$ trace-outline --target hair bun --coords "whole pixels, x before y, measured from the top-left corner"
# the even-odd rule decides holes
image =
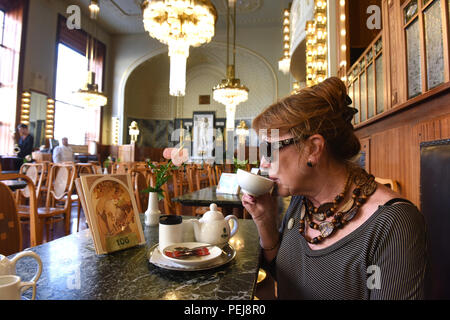
[[[342,116],[346,123],[347,122],[351,122],[355,114],[359,112],[357,109],[348,106],[348,105],[346,106],[345,106],[343,111]]]

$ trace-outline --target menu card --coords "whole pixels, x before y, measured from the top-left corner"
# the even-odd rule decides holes
[[[239,194],[240,187],[237,180],[237,175],[233,173],[222,173],[220,177],[219,182],[216,189],[216,193],[229,194]]]
[[[145,239],[142,228],[134,196],[132,189],[131,178],[129,174],[116,174],[112,175],[85,175],[75,180],[77,190],[92,236],[97,254],[103,254],[125,249],[145,243]]]

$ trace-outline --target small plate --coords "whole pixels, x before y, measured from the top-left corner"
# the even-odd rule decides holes
[[[167,259],[165,259],[158,248],[158,243],[150,248],[148,255],[149,262],[154,265],[160,268],[169,270],[178,271],[197,271],[208,270],[219,267],[228,263],[234,259],[236,255],[236,251],[231,245],[227,244],[222,248],[222,254],[218,258],[207,264],[203,264],[196,266],[181,265],[181,264],[173,262]]]
[[[219,257],[222,253],[222,251],[219,247],[211,245],[205,243],[191,242],[186,242],[182,243],[176,243],[168,246],[163,250],[173,250],[178,247],[186,247],[190,249],[193,248],[203,246],[207,246],[210,253],[209,255],[199,256],[194,256],[182,258],[176,258],[170,257],[163,253],[162,254],[164,258],[172,261],[178,264],[190,266],[197,266],[212,262],[214,260]]]

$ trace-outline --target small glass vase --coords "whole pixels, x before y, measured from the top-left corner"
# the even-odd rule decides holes
[[[159,218],[161,214],[158,203],[159,203],[158,198],[158,193],[154,192],[150,192],[149,195],[148,208],[146,212],[145,213],[145,225],[148,226],[154,226],[159,225]]]

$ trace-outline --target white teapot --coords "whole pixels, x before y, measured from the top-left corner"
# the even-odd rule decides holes
[[[238,228],[238,221],[237,217],[233,215],[229,215],[224,218],[222,213],[217,210],[217,205],[213,203],[210,206],[210,211],[206,212],[201,219],[197,220],[193,220],[194,232],[196,241],[199,242],[211,244],[216,245],[221,247],[225,245],[232,236],[237,232]],[[234,225],[232,230],[230,232],[230,227],[229,220],[234,220]]]

